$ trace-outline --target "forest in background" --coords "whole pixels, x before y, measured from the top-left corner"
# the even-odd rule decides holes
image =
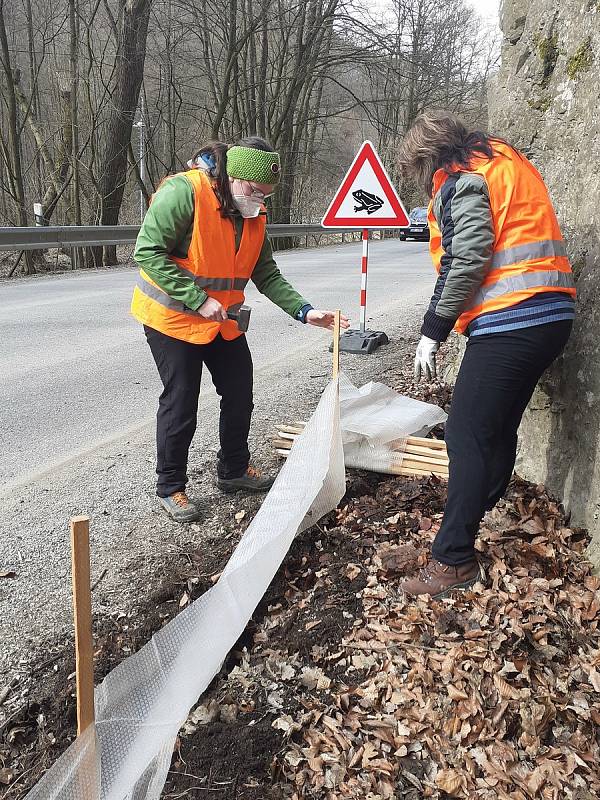
[[[42,203],[42,216],[50,225],[135,224],[159,181],[167,174],[178,171],[206,139],[216,138],[229,142],[254,133],[265,136],[282,155],[283,183],[271,201],[270,220],[279,223],[317,221],[361,142],[369,137],[375,144],[395,183],[400,183],[394,160],[399,141],[418,113],[426,107],[441,107],[458,112],[470,122],[486,125],[486,82],[497,61],[497,38],[464,0],[380,0],[368,10],[347,0],[0,0],[0,226],[34,225],[34,203]],[[115,247],[89,249],[88,266],[117,263]],[[26,252],[18,269],[28,275],[44,266],[39,253]],[[418,199],[412,187],[402,187],[407,204]]]

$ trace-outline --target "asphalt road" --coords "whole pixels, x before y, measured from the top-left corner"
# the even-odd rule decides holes
[[[160,384],[141,328],[128,312],[136,269],[114,270],[1,284],[2,308],[0,319],[0,411],[0,496],[74,458],[83,458],[87,452],[148,424],[154,416]],[[279,265],[292,284],[318,308],[342,308],[358,326],[358,300],[360,284],[360,245],[346,245],[279,254]],[[378,323],[423,297],[433,280],[425,244],[387,241],[371,243],[368,301],[368,319]],[[291,355],[309,339],[319,348],[323,333],[292,321],[250,285],[246,301],[254,308],[248,337],[256,368]]]
[[[235,526],[234,514],[247,501],[219,493],[214,486],[214,465],[217,448],[218,402],[209,380],[204,381],[199,410],[199,424],[189,458],[190,493],[204,501],[208,515],[201,525],[177,526],[159,510],[155,495],[154,454],[154,417],[161,385],[141,328],[127,313],[136,273],[133,267],[110,270],[0,283],[0,509],[0,691],[4,675],[11,676],[42,659],[61,634],[72,630],[68,521],[72,515],[88,514],[91,519],[92,581],[101,581],[93,596],[95,614],[127,613],[152,584],[165,558],[192,546],[209,548],[211,539]],[[255,463],[269,471],[279,467],[269,440],[278,421],[310,415],[331,375],[330,333],[292,321],[251,287],[246,300],[254,308],[249,339],[255,362],[255,411],[250,441]],[[371,244],[368,305],[369,327],[388,332],[392,343],[368,357],[342,354],[342,367],[357,384],[379,378],[398,363],[401,352],[412,351],[419,322],[434,282],[426,244],[385,241]],[[357,325],[361,245],[357,244],[283,253],[277,258],[284,274],[316,307],[341,307]],[[14,571],[15,578],[1,578],[3,572]]]

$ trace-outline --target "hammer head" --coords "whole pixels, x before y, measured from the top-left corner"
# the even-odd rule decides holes
[[[250,320],[251,310],[250,306],[242,305],[238,311],[228,311],[228,318],[236,321],[238,328],[241,332],[246,332],[248,329]]]

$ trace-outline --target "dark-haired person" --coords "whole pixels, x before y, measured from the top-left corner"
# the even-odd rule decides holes
[[[333,328],[334,312],[316,310],[280,275],[266,231],[266,213],[264,203],[280,181],[280,159],[267,142],[254,136],[231,146],[216,141],[203,146],[188,164],[189,170],[166,178],[156,192],[140,229],[134,257],[141,268],[131,307],[132,315],[142,324],[164,388],[159,401],[157,420],[157,494],[164,509],[176,522],[190,522],[202,516],[200,506],[190,500],[186,493],[188,452],[195,431],[202,367],[206,365],[221,400],[217,484],[222,491],[267,491],[274,480],[260,475],[251,465],[247,442],[253,405],[253,367],[247,340],[227,314],[243,304],[245,284],[251,279],[260,292],[298,321],[329,329]],[[348,320],[343,316],[342,327],[348,327]]]
[[[570,335],[574,317],[575,284],[556,216],[541,175],[523,155],[503,140],[469,129],[447,112],[426,112],[418,118],[402,143],[399,162],[404,173],[420,184],[432,199],[429,206],[430,250],[439,277],[423,323],[415,361],[415,377],[435,378],[435,352],[453,328],[469,338],[456,382],[445,436],[450,460],[448,494],[443,520],[432,547],[432,559],[417,577],[403,580],[402,587],[407,594],[440,597],[452,589],[470,587],[481,575],[474,546],[482,516],[504,495],[515,465],[518,429],[524,411],[543,372],[560,355]]]

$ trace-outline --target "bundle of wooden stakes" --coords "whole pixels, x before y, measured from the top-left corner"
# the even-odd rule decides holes
[[[399,458],[393,459],[390,467],[391,474],[420,477],[432,475],[448,480],[448,456],[445,441],[414,436],[410,436],[394,445],[393,452]],[[302,432],[306,423],[302,421],[298,421],[288,424],[282,424],[277,427],[277,434],[273,441],[276,452],[287,458],[295,440]]]
[[[406,439],[393,444],[389,466],[385,471],[392,474],[417,477],[426,477],[432,475],[448,480],[448,457],[445,442],[440,440],[410,436]],[[277,436],[272,440],[276,452],[282,456],[287,457],[296,439],[303,431],[306,424],[303,420],[287,424],[282,424],[277,427]],[[335,320],[333,330],[333,378],[335,382],[338,378],[339,371],[340,310],[335,312]]]

